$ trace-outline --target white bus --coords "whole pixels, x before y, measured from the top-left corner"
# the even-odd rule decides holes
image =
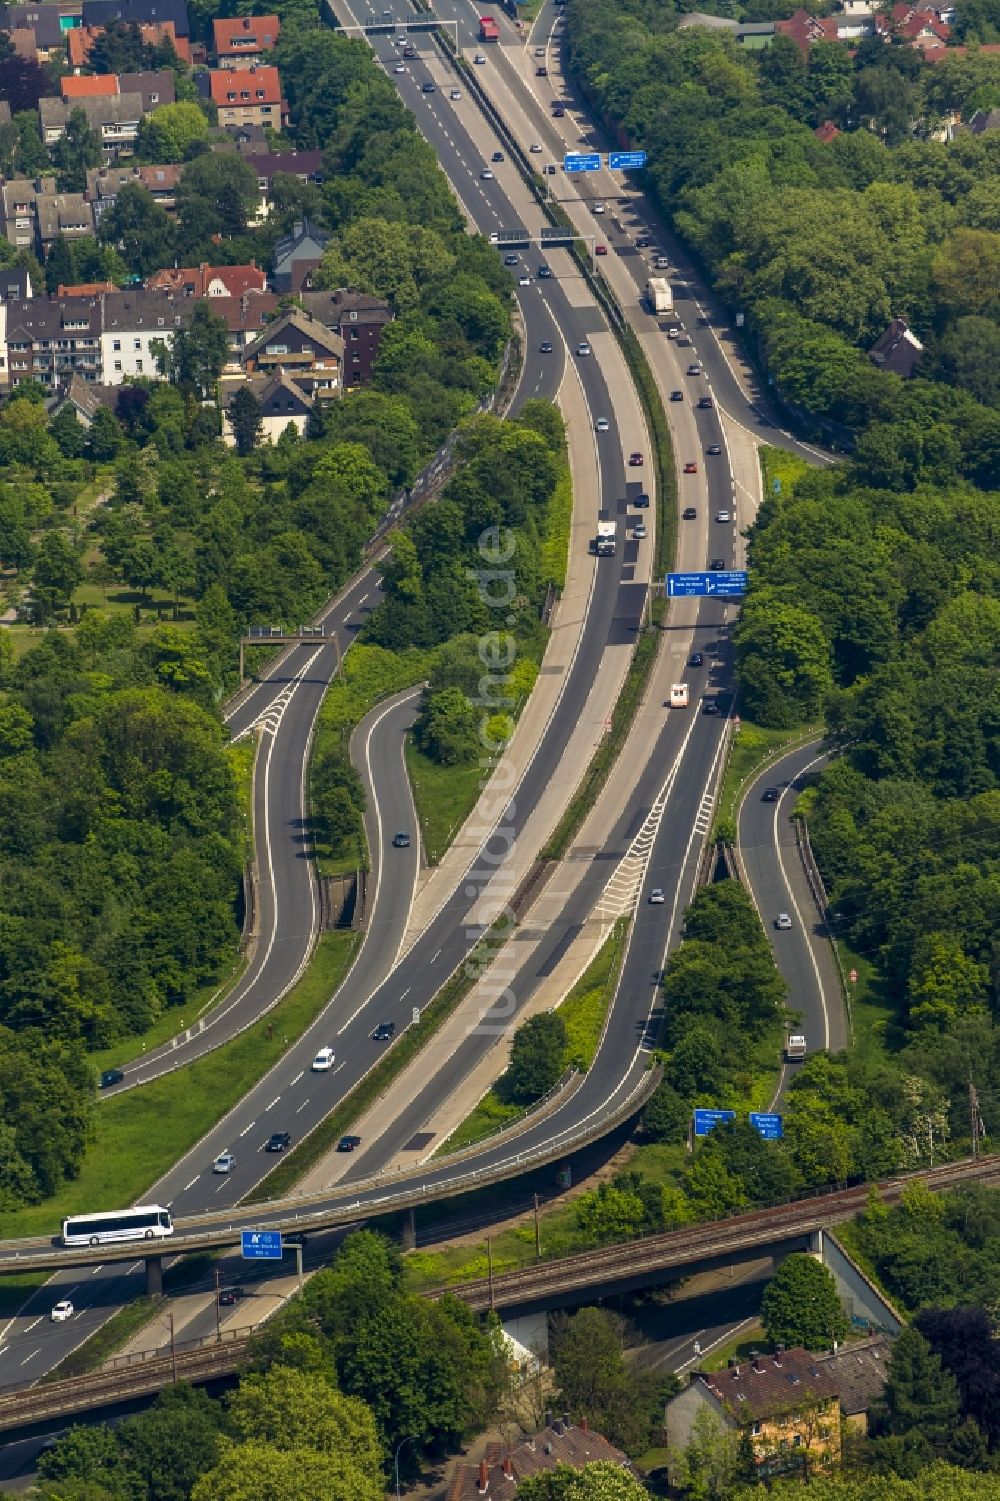
[[[62,1242],[65,1246],[96,1245],[117,1241],[159,1238],[173,1234],[172,1220],[168,1209],[153,1204],[114,1212],[75,1216],[62,1222]]]

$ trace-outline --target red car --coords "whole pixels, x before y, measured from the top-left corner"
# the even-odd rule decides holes
[[[642,453],[634,452],[630,456],[628,462],[630,467],[642,467],[644,462]]]
[[[694,474],[698,473],[698,465],[694,462],[689,462],[684,465],[684,474]]]
[[[608,249],[606,245],[602,243],[598,243],[595,247],[595,256],[606,256],[608,253]]]

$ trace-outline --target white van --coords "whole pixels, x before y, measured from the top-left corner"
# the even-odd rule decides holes
[[[311,1072],[326,1072],[332,1069],[335,1059],[333,1047],[325,1046],[320,1049],[312,1062],[311,1067]]]
[[[672,685],[670,692],[670,708],[685,708],[689,706],[689,687],[687,683],[677,683]]]

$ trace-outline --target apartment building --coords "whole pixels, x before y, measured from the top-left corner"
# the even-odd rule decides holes
[[[167,268],[151,275],[144,284],[148,290],[166,290],[189,297],[229,298],[265,292],[267,287],[266,272],[251,262],[243,265],[213,267],[203,262],[199,267],[183,268]]]
[[[279,131],[288,120],[288,106],[282,97],[280,77],[277,69],[266,64],[244,68],[222,68],[198,75],[196,81],[203,90],[207,84],[208,96],[217,107],[219,124],[224,127],[235,125],[251,125],[270,126]]]
[[[343,341],[343,380],[347,388],[370,383],[384,328],[394,318],[389,304],[376,296],[343,288],[335,291],[302,292],[298,298],[306,312],[340,335]]]
[[[69,100],[44,98],[39,101],[39,110],[43,139],[46,145],[50,145],[62,138],[70,115],[74,109],[81,109],[86,116],[89,124],[100,136],[102,147],[109,159],[131,154],[144,111],[142,95],[138,91]]]
[[[55,392],[75,374],[90,382],[99,381],[101,374],[101,299],[94,297],[36,298],[7,306],[6,346],[9,384],[15,385],[28,378],[34,379],[47,389]]]
[[[91,237],[94,232],[94,221],[90,205],[83,194],[57,193],[54,178],[31,179],[15,178],[3,183],[0,192],[2,207],[2,234],[16,248],[30,250],[44,258],[55,239],[61,236],[69,240]]]
[[[122,165],[109,165],[88,170],[86,177],[86,197],[92,208],[95,224],[99,225],[101,218],[114,203],[119,191],[127,185],[138,185],[147,190],[156,202],[168,212],[174,209],[176,201],[176,191],[183,169],[181,165],[168,164],[158,165],[141,165],[132,162]]]
[[[158,292],[136,289],[104,295],[100,343],[102,379],[106,385],[120,385],[129,377],[158,378],[158,370],[153,345],[157,341],[168,343],[174,331],[190,321],[196,301],[166,291]]]
[[[276,16],[262,16],[255,15],[213,19],[213,40],[215,54],[220,68],[242,68],[254,63],[258,63],[275,47],[280,31],[280,19]]]

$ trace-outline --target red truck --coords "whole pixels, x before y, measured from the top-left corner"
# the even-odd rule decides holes
[[[495,19],[489,16],[482,16],[479,21],[479,37],[482,42],[498,42],[499,38],[499,28]]]

